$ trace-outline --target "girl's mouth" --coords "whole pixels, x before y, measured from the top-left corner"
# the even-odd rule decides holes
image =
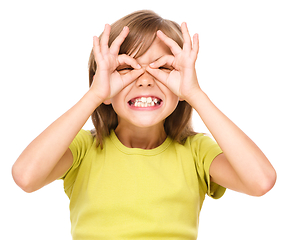
[[[140,108],[156,107],[161,105],[162,101],[161,99],[156,97],[150,96],[148,97],[140,97],[134,98],[132,99],[128,102],[129,106],[133,107]]]

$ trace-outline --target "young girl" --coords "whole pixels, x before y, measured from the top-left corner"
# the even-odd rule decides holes
[[[111,25],[106,25],[103,33],[100,38],[94,36],[94,43],[89,62],[89,74],[90,88],[80,101],[53,123],[26,148],[14,164],[12,171],[16,183],[26,192],[33,192],[59,178],[63,178],[65,191],[70,200],[72,235],[74,240],[111,239],[197,239],[197,234],[199,214],[206,194],[214,198],[220,198],[227,188],[254,196],[261,196],[272,188],[276,179],[275,170],[261,151],[249,138],[214,105],[200,87],[198,83],[195,67],[199,46],[198,34],[193,35],[193,44],[185,22],[180,26],[174,22],[163,19],[152,11],[138,11],[123,18]],[[217,142],[192,130],[191,119],[192,107],[196,110]],[[92,132],[81,129],[91,115],[95,128]]]

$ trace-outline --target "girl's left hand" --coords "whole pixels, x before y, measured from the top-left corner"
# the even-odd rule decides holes
[[[183,49],[173,40],[165,35],[163,32],[159,31],[157,33],[158,38],[166,44],[170,49],[173,55],[166,55],[162,57],[156,61],[152,63],[147,67],[147,71],[155,77],[155,78],[166,86],[176,95],[182,100],[186,100],[191,99],[196,92],[201,90],[198,82],[195,67],[196,62],[199,49],[199,43],[198,34],[193,35],[193,45],[190,37],[186,23],[182,23],[181,27],[184,41],[183,45]],[[174,68],[170,72],[161,70],[160,68],[165,65]]]

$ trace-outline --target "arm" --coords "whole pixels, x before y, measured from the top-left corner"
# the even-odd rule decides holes
[[[106,25],[102,40],[99,42],[98,38],[94,36],[94,53],[98,68],[92,85],[88,92],[82,97],[80,101],[76,104],[53,123],[33,141],[27,147],[19,157],[13,166],[12,170],[12,174],[15,181],[25,192],[32,192],[37,190],[60,177],[69,169],[73,162],[72,154],[68,148],[72,141],[88,119],[94,110],[103,102],[116,94],[142,74],[143,70],[139,69],[124,75],[119,75],[116,69],[120,64],[126,63],[138,69],[138,65],[134,58],[124,55],[118,56],[119,48],[129,32],[128,28],[124,29],[111,45],[111,48],[108,48],[108,42],[110,30],[110,26]]]
[[[263,153],[248,136],[244,133],[228,118],[218,109],[202,91],[189,98],[188,102],[192,104],[224,153],[216,157],[212,163],[210,169],[211,180],[218,184],[233,190],[256,196],[261,196],[270,190],[274,185],[276,178],[276,174],[274,169],[266,157]]]
[[[199,46],[198,34],[194,35],[192,43],[186,24],[182,23],[182,30],[184,41],[183,49],[179,48],[178,44],[161,32],[157,32],[158,37],[169,47],[173,55],[164,56],[149,66],[147,70],[179,97],[180,99],[185,100],[196,110],[211,133],[223,151],[223,153],[216,157],[212,163],[210,169],[210,173],[212,181],[225,187],[251,195],[259,196],[264,194],[272,188],[276,180],[276,172],[268,160],[259,148],[231,121],[215,106],[201,89],[198,83],[195,67]],[[175,69],[168,73],[157,69],[164,64],[170,65]]]
[[[12,173],[15,181],[25,192],[32,192],[42,187],[60,177],[67,171],[73,162],[72,155],[68,147],[94,110],[101,102],[95,100],[93,94],[90,90],[79,102],[54,122],[35,139],[28,146],[19,157],[13,166]]]

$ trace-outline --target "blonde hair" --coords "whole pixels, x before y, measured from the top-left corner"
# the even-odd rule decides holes
[[[122,44],[120,48],[119,54],[125,54],[129,55],[136,52],[134,58],[138,58],[146,52],[155,39],[157,30],[160,30],[175,41],[176,41],[181,48],[183,45],[183,40],[180,26],[176,23],[162,18],[154,12],[149,10],[143,10],[141,11],[137,11],[122,18],[111,25],[111,31],[108,45],[110,46],[115,39],[120,33],[125,26],[128,26],[130,31],[124,42]],[[186,141],[187,137],[197,134],[193,130],[191,123],[192,107],[185,101],[180,101],[172,114],[165,119],[164,128],[168,136],[182,144]],[[94,136],[97,140],[97,144],[103,146],[103,139],[110,134],[110,131],[116,129],[118,122],[117,114],[115,112],[112,105],[106,105],[102,103],[92,114],[92,120],[95,128],[92,132]],[[91,51],[89,62],[89,86],[91,86],[97,67],[93,51]]]

